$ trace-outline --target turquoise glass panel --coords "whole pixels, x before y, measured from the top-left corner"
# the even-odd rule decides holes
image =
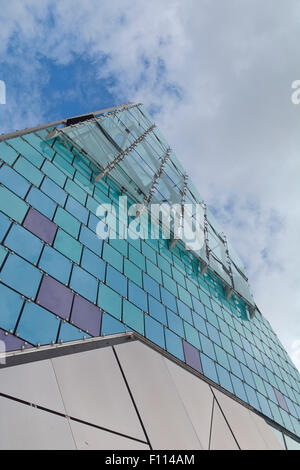
[[[0,189],[0,210],[17,222],[22,223],[28,210],[28,205],[21,199],[9,190],[2,186]]]
[[[123,271],[123,256],[116,250],[104,241],[103,248],[103,253],[102,255],[103,259],[113,266],[115,268],[121,272]]]
[[[98,296],[98,306],[118,319],[121,319],[121,309],[122,299],[120,295],[110,288],[104,284],[100,284]]]
[[[79,264],[81,256],[82,249],[82,245],[67,233],[60,229],[58,229],[54,243],[54,247],[59,251],[65,256],[74,262]]]
[[[123,305],[123,319],[124,323],[125,323],[134,330],[141,334],[144,334],[144,316],[142,311],[134,305],[126,300],[124,300]]]
[[[59,207],[57,210],[54,218],[54,222],[66,232],[75,238],[77,238],[79,234],[80,226],[80,222],[74,217],[65,210]]]

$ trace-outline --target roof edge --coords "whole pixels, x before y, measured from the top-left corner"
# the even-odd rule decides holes
[[[13,138],[18,137],[44,129],[52,126],[56,126],[67,123],[67,121],[77,119],[83,118],[91,115],[91,114],[95,116],[104,113],[113,111],[120,108],[134,104],[133,102],[129,102],[123,104],[110,107],[100,110],[88,113],[73,116],[59,120],[51,122],[20,130],[12,131],[14,132],[0,134],[0,142]]]

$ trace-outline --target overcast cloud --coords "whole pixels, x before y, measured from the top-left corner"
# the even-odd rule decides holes
[[[43,0],[0,0],[0,78],[7,81],[7,105],[0,107],[0,132],[15,130],[46,121],[53,116],[54,101],[64,99],[53,87],[47,89],[51,79],[51,64],[64,68],[79,60],[88,61],[95,78],[105,83],[106,91],[116,102],[139,101],[155,112],[156,122],[187,169],[206,202],[215,209],[225,232],[247,265],[249,278],[257,305],[268,319],[296,364],[300,368],[300,271],[299,267],[300,227],[299,195],[300,107],[291,103],[291,82],[300,78],[300,8],[298,0],[214,0],[84,0]],[[69,97],[84,103],[85,85],[90,86],[83,66],[81,75],[70,78]],[[83,107],[82,112],[93,111]]]

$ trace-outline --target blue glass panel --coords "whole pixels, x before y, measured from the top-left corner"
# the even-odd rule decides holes
[[[80,294],[91,302],[96,302],[98,282],[94,277],[78,266],[74,266],[73,269],[70,283],[70,287],[76,292]]]
[[[258,361],[255,359],[254,358],[255,365],[259,375],[260,375],[260,377],[267,381],[268,381],[268,378],[266,374],[264,366]]]
[[[204,354],[200,353],[201,362],[204,375],[213,381],[217,383],[218,383],[218,378],[214,361]]]
[[[18,325],[17,332],[19,336],[35,345],[40,344],[42,345],[49,344],[56,341],[60,321],[57,317],[41,307],[31,302],[26,302]]]
[[[0,241],[1,243],[3,239],[6,234],[11,223],[10,219],[5,215],[1,212],[0,213]]]
[[[182,339],[181,338],[171,331],[169,329],[165,328],[165,332],[166,346],[167,351],[179,359],[183,361],[184,361],[184,354],[183,350]]]
[[[240,363],[233,357],[229,354],[228,357],[229,362],[230,366],[232,372],[242,380],[244,379],[241,368]]]
[[[25,296],[29,298],[35,298],[42,276],[41,272],[26,261],[20,258],[19,256],[11,254],[8,257],[1,271],[1,279],[4,283],[13,288]]]
[[[241,341],[242,339],[243,346],[245,350],[248,353],[252,356],[253,356],[253,352],[251,346],[251,345],[247,339],[243,336],[241,336]]]
[[[161,300],[160,295],[160,293],[159,284],[149,276],[148,275],[144,273],[143,276],[144,288],[147,292],[160,301]]]
[[[242,363],[246,365],[246,362],[243,351],[237,344],[233,343],[233,348],[235,355],[236,358]]]
[[[110,315],[106,313],[103,313],[102,320],[101,331],[101,335],[109,335],[114,334],[123,333],[127,331],[131,331],[129,327],[126,326],[118,320]]]
[[[216,360],[216,356],[213,343],[210,339],[200,333],[199,335],[202,349],[203,352],[211,358],[215,360]]]
[[[273,387],[268,383],[264,381],[264,386],[268,395],[268,399],[269,397],[273,402],[277,404],[277,400],[275,395]]]
[[[81,263],[82,267],[97,278],[102,281],[104,280],[106,264],[103,260],[96,255],[87,248],[84,248]]]
[[[222,387],[232,393],[234,393],[231,381],[229,372],[221,366],[218,364],[216,364],[217,373],[219,378],[219,382]]]
[[[166,311],[165,307],[159,302],[151,296],[149,295],[148,299],[149,301],[149,313],[150,313],[152,317],[156,318],[160,323],[167,324]]]
[[[192,300],[193,306],[195,311],[204,318],[206,319],[206,314],[204,305],[199,300],[192,296]]]
[[[234,390],[235,393],[237,397],[238,397],[243,401],[247,402],[248,401],[247,397],[242,381],[238,378],[233,375],[231,377]]]
[[[270,408],[268,404],[268,401],[261,393],[257,392],[257,395],[260,406],[263,413],[264,414],[272,419],[273,419],[273,417]]]
[[[256,392],[254,389],[247,384],[244,384],[245,389],[248,399],[249,404],[255,408],[255,409],[260,410],[260,408]]]
[[[176,300],[175,296],[168,292],[165,288],[161,287],[161,291],[162,301],[167,307],[176,313],[177,313],[177,309]]]
[[[23,304],[23,300],[21,296],[7,287],[0,283],[0,313],[1,311],[0,320],[0,327],[8,331],[14,329],[16,323]]]
[[[64,284],[68,283],[71,271],[72,265],[71,261],[60,253],[54,249],[48,246],[45,246],[39,263],[39,267],[44,271],[59,281]]]
[[[67,202],[66,207],[65,207],[67,211],[84,224],[86,225],[88,220],[88,215],[89,213],[87,209],[77,201],[69,195]]]
[[[61,206],[64,206],[67,195],[65,191],[62,189],[48,177],[45,177],[45,178],[42,184],[41,188],[44,193],[50,197],[55,201]]]
[[[26,199],[31,206],[32,206],[48,218],[52,219],[55,212],[56,207],[57,207],[56,203],[42,192],[36,188],[32,187]]]
[[[194,312],[192,312],[194,326],[202,333],[207,336],[208,334],[206,326],[206,321],[201,316]]]
[[[212,325],[217,329],[220,329],[217,316],[215,315],[213,311],[208,308],[206,308],[206,315],[208,322]]]
[[[207,325],[208,334],[209,338],[214,342],[220,346],[221,346],[221,342],[218,330],[213,326],[209,323],[207,321],[206,327]]]
[[[1,268],[4,261],[8,253],[8,250],[6,249],[1,245],[0,246],[0,268]]]
[[[87,338],[91,336],[85,332],[83,332],[79,329],[72,325],[68,323],[63,321],[60,328],[59,334],[58,341],[62,341],[65,342],[79,340],[84,338],[85,337]]]
[[[43,247],[41,240],[31,233],[26,230],[20,225],[13,224],[5,240],[5,246],[34,264],[37,262]]]
[[[90,230],[86,227],[82,226],[79,239],[82,243],[92,251],[98,255],[101,255],[103,241],[98,238],[97,235]]]
[[[162,324],[158,322],[154,319],[147,315],[145,315],[145,333],[147,338],[162,348],[165,348],[165,344],[164,331]]]
[[[0,168],[0,183],[4,184],[8,188],[20,197],[24,198],[30,186],[27,180],[18,173],[11,168],[5,165]]]
[[[167,312],[168,324],[169,328],[180,336],[183,337],[184,337],[184,333],[183,322],[181,318],[170,310],[168,309],[167,308]]]
[[[107,284],[121,295],[126,298],[127,296],[127,281],[126,277],[119,272],[119,271],[112,267],[108,265],[107,269],[106,280],[106,284]]]
[[[177,300],[178,312],[181,317],[188,322],[192,324],[193,323],[192,319],[192,315],[191,310],[188,306],[181,301],[179,300]]]
[[[139,287],[135,284],[133,282],[129,281],[129,289],[128,294],[129,300],[144,311],[148,312],[147,301],[147,294]]]
[[[198,349],[202,348],[201,347],[200,344],[199,335],[196,329],[188,323],[184,321],[184,327],[186,340],[191,344]]]
[[[247,365],[252,371],[257,372],[257,371],[253,357],[249,355],[246,351],[244,351],[244,355],[246,360]]]

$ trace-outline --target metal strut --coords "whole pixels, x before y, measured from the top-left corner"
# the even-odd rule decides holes
[[[163,171],[171,152],[171,148],[168,148],[163,158],[162,159],[161,164],[159,168],[155,174],[153,178],[152,183],[147,196],[145,196],[142,207],[139,211],[137,211],[136,217],[139,217],[145,209],[152,199],[154,193],[156,188],[157,183],[161,176]]]
[[[224,241],[226,256],[228,265],[228,269],[229,273],[231,279],[232,287],[226,286],[226,293],[225,291],[226,296],[226,300],[229,300],[231,297],[233,293],[234,284],[233,280],[233,276],[232,272],[230,255],[229,253],[226,235],[224,233]]]
[[[130,152],[141,142],[145,139],[145,137],[157,126],[154,124],[151,126],[139,137],[128,147],[123,151],[110,163],[107,166],[100,174],[96,176],[95,181],[96,182],[100,180],[107,174]]]
[[[180,227],[182,231],[183,226],[184,210],[184,206],[186,198],[187,187],[188,179],[188,175],[186,172],[184,175],[182,193],[181,191],[182,196],[181,199],[181,225]],[[171,241],[170,239],[169,249],[172,250],[176,245],[179,239],[174,237]]]

